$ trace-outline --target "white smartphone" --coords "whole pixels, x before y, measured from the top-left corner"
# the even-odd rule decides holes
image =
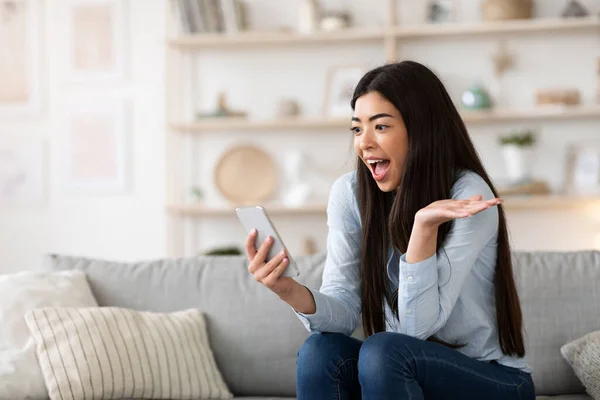
[[[261,206],[249,206],[245,207],[240,207],[236,208],[236,213],[248,235],[254,227],[259,232],[254,243],[257,249],[263,244],[267,236],[271,236],[274,241],[266,257],[266,261],[270,260],[281,251],[285,250],[289,263],[285,271],[280,275],[284,277],[296,277],[300,274],[298,268],[284,244],[280,236],[271,221],[265,209]]]

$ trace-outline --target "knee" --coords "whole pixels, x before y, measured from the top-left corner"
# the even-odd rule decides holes
[[[313,333],[307,338],[298,351],[298,364],[307,363],[311,365],[317,364],[321,361],[326,360],[334,356],[340,347],[340,339],[336,333]]]
[[[410,363],[412,351],[410,351],[411,346],[415,338],[401,334],[389,332],[381,332],[373,335],[365,340],[360,350],[358,363],[359,377],[361,381],[367,381],[373,383],[382,379],[386,382],[388,375],[397,371],[398,366],[406,366]]]
[[[320,373],[326,370],[332,361],[343,356],[344,347],[343,343],[345,336],[338,333],[313,333],[307,338],[298,351],[297,366],[298,373],[302,375],[310,371]]]

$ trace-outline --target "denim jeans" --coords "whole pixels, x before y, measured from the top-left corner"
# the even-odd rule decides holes
[[[352,399],[377,400],[471,400],[508,400],[512,399],[535,400],[534,384],[529,373],[493,362],[478,361],[442,344],[422,340],[398,333],[382,332],[368,337],[364,342],[338,333],[312,333],[298,351],[297,368],[297,400],[348,400]]]

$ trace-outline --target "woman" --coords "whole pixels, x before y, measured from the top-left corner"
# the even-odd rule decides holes
[[[249,271],[290,305],[312,334],[299,350],[297,365],[297,391],[299,400],[338,399],[462,399],[535,399],[534,387],[525,355],[520,304],[513,277],[506,223],[501,203],[470,139],[465,126],[443,85],[433,72],[416,62],[406,61],[379,67],[367,73],[358,84],[351,103],[353,109],[352,126],[357,162],[356,170],[339,178],[333,185],[327,210],[329,231],[322,287],[319,291],[308,289],[292,279],[279,276],[288,264],[284,253],[265,263],[270,241],[254,248],[255,233],[248,237],[246,248],[250,261]],[[362,341],[349,337],[358,326],[360,313],[367,339]]]

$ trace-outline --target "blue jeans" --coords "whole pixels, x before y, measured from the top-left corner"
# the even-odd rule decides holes
[[[338,333],[312,333],[298,351],[297,368],[297,400],[348,400],[352,399],[377,400],[471,400],[508,400],[512,399],[535,400],[535,390],[531,375],[518,369],[507,367],[495,362],[481,362],[443,345],[392,332],[381,332],[367,338],[364,342]]]

